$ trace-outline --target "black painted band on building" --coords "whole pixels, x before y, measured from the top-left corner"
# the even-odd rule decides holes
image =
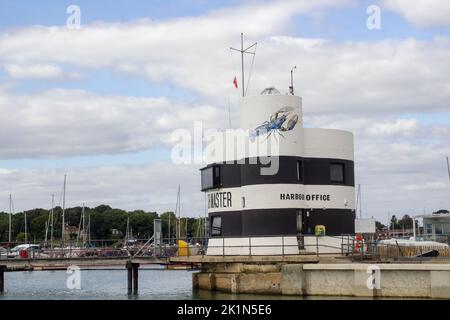
[[[277,173],[273,175],[261,175],[261,168],[271,166],[262,164],[254,158],[250,158],[240,161],[244,163],[221,163],[213,164],[201,169],[202,171],[212,167],[220,167],[220,178],[215,180],[214,188],[226,188],[239,187],[248,185],[267,184],[293,184],[316,185],[335,185],[354,186],[354,162],[349,160],[325,158],[308,158],[289,156],[279,156],[277,160],[279,167]],[[342,181],[336,181],[332,174],[333,166],[339,168],[340,165],[343,171]],[[202,187],[202,191],[209,189]]]
[[[251,210],[217,212],[209,214],[210,230],[212,237],[217,236],[221,237],[266,236],[294,235],[301,233],[305,235],[314,234],[316,225],[324,225],[326,229],[326,235],[335,236],[354,233],[354,224],[355,214],[353,210],[349,209],[257,209]],[[219,227],[216,223],[214,234],[211,230],[215,217],[221,217],[216,220],[221,222]]]

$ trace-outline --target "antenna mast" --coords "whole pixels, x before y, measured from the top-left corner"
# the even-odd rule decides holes
[[[230,47],[231,50],[237,51],[241,53],[241,67],[242,85],[241,83],[242,89],[242,97],[246,96],[245,95],[245,91],[244,64],[244,53],[255,55],[255,52],[253,52],[247,51],[258,44],[256,42],[250,46],[248,48],[244,49],[243,38],[243,33],[241,33],[241,48],[239,49],[235,49],[237,48]]]
[[[447,167],[448,171],[449,180],[450,182],[450,167],[449,162],[449,158],[447,155],[446,159],[447,163]]]

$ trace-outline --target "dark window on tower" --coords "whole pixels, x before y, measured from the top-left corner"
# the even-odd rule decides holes
[[[221,184],[221,167],[217,166],[214,166],[214,185],[215,187],[219,187]]]
[[[213,218],[212,216],[211,231],[211,235],[214,236],[220,236],[222,232],[222,229],[221,216],[214,216]]]
[[[298,160],[297,163],[297,180],[299,181],[303,181],[303,162],[300,160]]]
[[[202,169],[201,170],[201,190],[204,191],[210,189],[217,188],[221,187],[221,170],[220,166],[212,166]]]
[[[344,183],[345,181],[344,177],[345,177],[344,169],[344,164],[342,163],[331,163],[330,166],[330,181],[333,183]]]

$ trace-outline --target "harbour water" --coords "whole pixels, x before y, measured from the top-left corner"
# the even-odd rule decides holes
[[[148,268],[140,268],[139,273],[139,295],[127,295],[127,273],[125,269],[80,270],[80,289],[68,289],[67,280],[72,275],[62,271],[41,271],[9,272],[5,273],[5,293],[0,296],[0,300],[10,299],[17,300],[85,300],[108,299],[145,299],[149,300],[164,299],[184,300],[201,299],[292,299],[301,299],[301,297],[289,297],[275,296],[230,294],[200,290],[192,290],[192,271],[180,270],[171,270]]]

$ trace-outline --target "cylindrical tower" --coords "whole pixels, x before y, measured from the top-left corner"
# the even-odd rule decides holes
[[[308,244],[307,237],[315,234],[316,226],[324,226],[326,236],[340,236],[354,233],[354,182],[353,135],[349,132],[340,130],[304,128],[302,121],[302,102],[300,97],[292,95],[282,95],[274,88],[266,88],[260,95],[242,98],[240,102],[240,131],[217,133],[211,141],[207,167],[201,168],[202,176],[202,191],[207,192],[210,235],[208,254],[296,254]]]

